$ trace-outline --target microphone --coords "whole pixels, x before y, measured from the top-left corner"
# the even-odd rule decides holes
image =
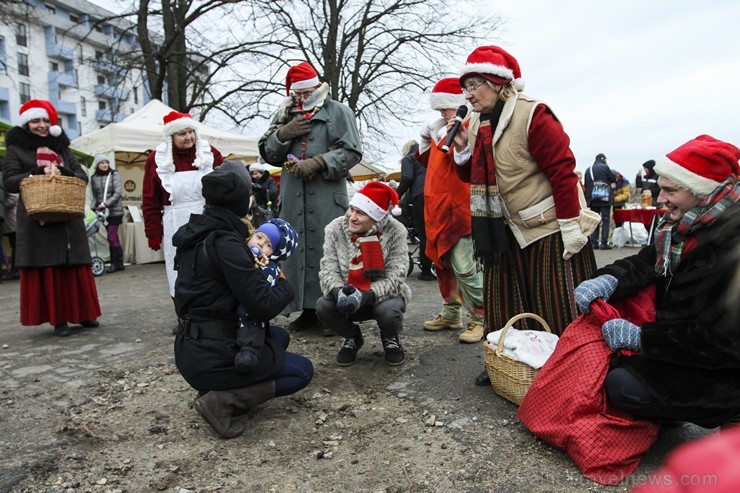
[[[446,153],[448,152],[453,143],[453,141],[461,125],[463,120],[467,114],[468,110],[467,105],[462,105],[457,108],[455,118],[455,122],[449,133],[447,135],[447,139],[442,147],[442,151]]]

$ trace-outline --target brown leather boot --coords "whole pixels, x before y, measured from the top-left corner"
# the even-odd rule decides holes
[[[236,403],[232,412],[232,416],[241,416],[258,405],[271,399],[275,396],[275,383],[274,380],[263,382],[247,387],[233,390],[237,394],[239,401]]]
[[[242,414],[253,407],[275,396],[275,384],[273,380],[246,387],[221,391],[211,391],[194,401],[194,407],[223,438],[233,438],[242,434],[244,430],[243,425],[237,421],[232,421],[232,414]]]

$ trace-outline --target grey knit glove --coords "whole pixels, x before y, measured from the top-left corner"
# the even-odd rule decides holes
[[[600,298],[605,301],[608,301],[618,286],[618,280],[613,276],[606,274],[582,282],[574,291],[576,305],[581,313],[590,313],[590,305],[595,299]]]

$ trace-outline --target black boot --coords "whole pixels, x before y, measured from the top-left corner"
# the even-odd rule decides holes
[[[273,380],[242,388],[220,391],[211,391],[194,401],[194,407],[209,423],[218,434],[225,438],[233,438],[242,434],[244,430],[243,425],[237,421],[232,421],[232,414],[243,412],[275,396],[275,385]]]
[[[113,273],[125,269],[123,262],[123,254],[122,247],[110,247],[110,266],[107,270],[108,273]]]
[[[288,324],[288,329],[295,332],[311,330],[315,328],[319,328],[321,324],[317,318],[315,309],[304,309],[298,318]]]

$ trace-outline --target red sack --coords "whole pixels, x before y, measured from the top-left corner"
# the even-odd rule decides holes
[[[648,451],[657,438],[659,424],[650,420],[636,419],[613,406],[607,398],[604,383],[612,353],[602,336],[601,326],[605,321],[616,318],[624,318],[640,327],[644,322],[655,320],[654,285],[628,299],[614,302],[613,307],[599,299],[591,304],[591,313],[580,316],[569,325],[561,337],[554,352],[539,372],[518,411],[517,416],[536,436],[568,453],[585,477],[604,485],[614,485],[620,483],[636,469],[642,455]]]

